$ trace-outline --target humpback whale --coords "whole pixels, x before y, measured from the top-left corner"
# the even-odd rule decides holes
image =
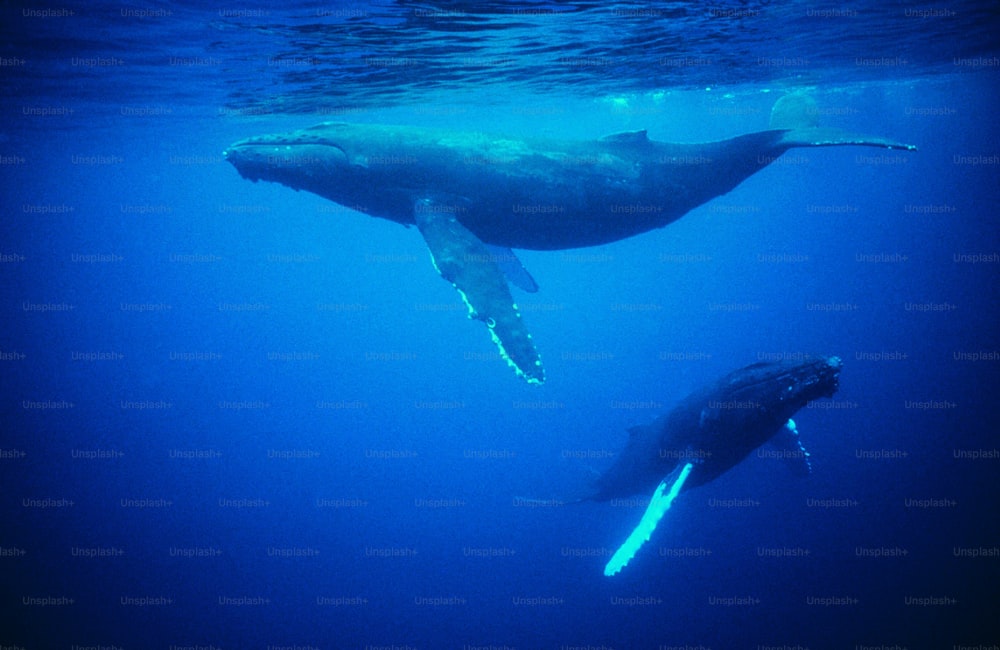
[[[512,296],[508,281],[530,292],[538,286],[510,249],[554,250],[605,244],[667,225],[699,205],[728,192],[792,147],[855,145],[913,150],[914,146],[818,126],[810,98],[793,94],[783,97],[773,106],[770,129],[717,142],[678,144],[650,140],[645,131],[619,133],[588,141],[547,140],[401,126],[328,122],[292,132],[255,136],[233,143],[223,154],[243,178],[281,183],[293,189],[308,191],[357,211],[418,228],[430,250],[432,261],[441,275],[455,286],[468,307],[469,317],[484,321],[503,358],[530,383],[544,382],[542,362]]]
[[[618,573],[650,538],[656,526],[677,495],[713,480],[737,465],[757,448],[769,442],[782,447],[781,456],[794,463],[797,470],[809,472],[809,456],[800,443],[793,415],[814,399],[833,396],[838,389],[842,363],[838,357],[810,357],[801,361],[759,362],[735,371],[684,398],[670,411],[648,424],[630,428],[627,444],[612,466],[597,479],[594,493],[580,500],[604,501],[640,494],[653,494],[639,524],[608,561],[604,573],[608,576]]]

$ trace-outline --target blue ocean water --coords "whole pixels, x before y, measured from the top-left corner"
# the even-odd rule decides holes
[[[207,9],[194,3],[3,5],[0,266],[0,551],[1,647],[34,648],[987,648],[999,645],[1000,524],[998,520],[998,205],[1000,198],[996,8],[989,4],[621,3],[250,3]],[[824,124],[916,144],[917,153],[855,148],[795,149],[738,187],[663,229],[593,249],[517,253],[542,289],[515,295],[547,368],[546,384],[529,386],[506,368],[484,330],[433,268],[419,233],[272,183],[248,183],[220,155],[236,139],[337,119],[583,139],[644,127],[655,141],[701,142],[764,130],[775,99],[794,90],[815,97]],[[625,445],[627,427],[651,421],[691,391],[743,365],[808,354],[837,354],[845,360],[840,392],[795,416],[814,468],[805,479],[754,455],[718,481],[680,496],[643,552],[614,579],[602,576],[603,565],[639,519],[644,502],[569,504]]]

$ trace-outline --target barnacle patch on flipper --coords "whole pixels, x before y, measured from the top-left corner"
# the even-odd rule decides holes
[[[415,222],[430,250],[433,264],[443,278],[452,283],[468,307],[470,317],[486,322],[491,336],[501,355],[517,373],[530,383],[543,383],[544,373],[540,358],[515,304],[503,272],[484,243],[457,220],[454,206],[429,199],[420,199],[414,206]]]

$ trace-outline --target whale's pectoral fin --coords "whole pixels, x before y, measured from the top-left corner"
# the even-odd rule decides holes
[[[771,440],[771,444],[775,446],[781,457],[794,474],[801,476],[809,475],[811,471],[810,455],[805,449],[801,442],[797,428],[794,420],[790,419]]]
[[[618,549],[606,565],[604,571],[605,577],[614,575],[627,565],[645,542],[649,540],[658,523],[679,493],[693,468],[693,464],[689,462],[682,467],[680,465],[665,479],[658,486],[640,522],[627,539]],[[669,492],[664,493],[670,484]]]
[[[484,321],[501,354],[514,369],[530,383],[543,383],[544,373],[539,355],[521,318],[502,270],[486,245],[455,218],[453,209],[429,199],[422,199],[416,202],[414,210],[416,224],[430,250],[433,262],[439,273],[457,289],[469,308],[469,317]]]

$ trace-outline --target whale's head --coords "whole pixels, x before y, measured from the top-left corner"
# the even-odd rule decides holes
[[[795,414],[814,400],[833,396],[839,388],[839,380],[842,364],[840,357],[817,357],[805,355],[795,355],[791,358],[756,363],[736,371],[725,377],[708,390],[695,395],[686,402],[691,417],[697,417],[696,432],[687,440],[691,448],[703,453],[705,459],[686,487],[694,487],[708,482],[727,471],[782,430]]]
[[[223,154],[244,178],[255,182],[261,180],[280,183],[296,190],[306,190],[355,210],[411,224],[414,201],[412,166],[396,164],[399,143],[386,136],[384,128],[369,125],[328,122],[296,131],[251,137],[233,143]]]
[[[744,399],[754,404],[759,404],[764,412],[779,412],[783,418],[785,411],[791,411],[788,416],[812,401],[824,397],[832,397],[838,389],[842,362],[840,358],[803,355],[796,355],[790,358],[760,362],[736,371],[726,378],[730,400]]]
[[[318,183],[328,183],[350,177],[352,164],[347,148],[352,146],[347,131],[350,125],[335,123],[326,123],[309,128],[285,133],[261,135],[237,141],[222,153],[244,178],[255,182],[259,180],[279,182],[294,188],[310,190]]]
[[[795,354],[772,361],[759,362],[730,373],[708,391],[695,398],[695,404],[703,404],[699,418],[699,425],[703,432],[712,432],[711,439],[718,442],[717,433],[724,430],[723,438],[732,443],[738,440],[745,450],[750,450],[766,441],[799,410],[816,399],[833,396],[839,388],[839,378],[842,366],[841,358]]]

